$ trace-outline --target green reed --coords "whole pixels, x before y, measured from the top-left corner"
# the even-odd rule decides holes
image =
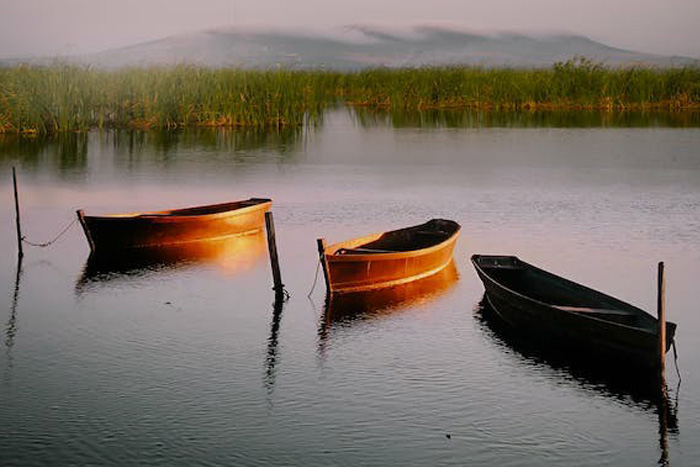
[[[319,123],[328,108],[342,101],[350,105],[407,111],[431,109],[466,108],[502,111],[596,109],[615,111],[630,109],[667,109],[677,111],[700,108],[700,68],[661,69],[640,67],[613,69],[579,58],[546,69],[488,69],[472,67],[401,69],[374,69],[350,73],[319,71],[212,69],[190,66],[139,68],[109,71],[57,63],[46,67],[21,66],[0,70],[0,132],[37,133],[46,134],[95,128],[147,128],[170,129],[197,126],[217,126],[262,129],[293,127]]]
[[[343,76],[347,99],[356,105],[407,110],[446,108],[467,108],[504,110],[555,109],[561,110],[590,109],[622,110],[631,108],[640,109],[687,109],[700,107],[700,68],[658,68],[638,67],[614,69],[605,67],[582,58],[577,58],[546,69],[493,69],[456,67],[391,70],[370,70]]]
[[[328,105],[332,104],[338,76],[332,73],[296,72],[283,70],[271,71],[215,70],[188,66],[110,71],[104,71],[88,68],[58,64],[50,67],[22,67],[0,70],[0,130],[30,133],[50,133],[108,127],[115,128],[148,128],[171,129],[193,126],[221,126],[255,128],[277,128],[317,123]]]

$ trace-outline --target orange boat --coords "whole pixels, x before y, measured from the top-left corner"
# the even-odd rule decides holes
[[[85,216],[82,210],[78,210],[77,214],[91,249],[91,253],[100,255],[145,248],[165,247],[219,239],[234,235],[251,233],[261,230],[264,225],[264,214],[271,208],[272,200],[263,198],[250,198],[250,199],[225,203],[162,211],[96,216]]]
[[[454,247],[460,231],[460,225],[454,221],[441,219],[433,219],[423,224],[406,228],[367,236],[327,246],[324,239],[317,240],[328,291],[334,293],[359,292],[403,284],[423,278],[439,272],[450,263]]]

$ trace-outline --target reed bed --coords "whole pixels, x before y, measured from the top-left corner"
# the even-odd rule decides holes
[[[352,105],[405,110],[464,108],[483,110],[516,111],[539,110],[608,110],[613,111],[636,110],[700,110],[700,69],[687,67],[662,69],[641,67],[611,69],[584,59],[576,59],[556,64],[550,69],[490,69],[457,67],[392,70],[369,70],[343,77],[347,98]]]
[[[128,69],[111,71],[61,64],[44,67],[21,66],[0,70],[0,132],[48,134],[97,128],[144,128],[173,129],[198,126],[236,127],[251,129],[287,128],[318,124],[328,108],[342,101],[352,106],[407,111],[459,108],[506,111],[599,109],[608,111],[653,110],[687,111],[700,109],[700,69],[690,67],[665,69],[639,67],[611,69],[578,57],[546,69],[488,69],[469,67],[402,69],[374,69],[350,73],[319,71],[212,69],[190,66]]]
[[[66,65],[55,65],[47,67],[22,67],[0,70],[0,131],[49,134],[64,131],[79,131],[94,128],[142,128],[175,129],[195,126],[240,127],[251,129],[292,127],[319,122],[326,107],[334,102],[333,92],[339,75],[328,73],[277,71],[248,71],[233,69],[216,70],[187,66],[109,71]]]

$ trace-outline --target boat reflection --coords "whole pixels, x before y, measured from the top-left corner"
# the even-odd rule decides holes
[[[81,293],[98,285],[118,281],[134,280],[161,273],[208,263],[214,264],[227,276],[247,271],[255,267],[264,260],[267,250],[265,235],[261,230],[256,233],[229,237],[222,239],[166,247],[143,249],[133,252],[123,252],[118,255],[90,255],[76,284],[76,292]]]
[[[344,327],[353,322],[377,319],[399,312],[409,307],[429,302],[443,295],[455,285],[459,276],[453,260],[446,267],[434,275],[412,282],[392,287],[360,292],[340,294],[332,294],[326,297],[324,312],[321,317],[319,327],[319,340],[321,347],[335,326]]]
[[[594,365],[581,354],[562,353],[560,347],[543,345],[542,341],[515,331],[497,315],[484,296],[475,309],[475,317],[481,325],[481,329],[509,354],[514,355],[533,367],[546,366],[556,371],[557,377],[561,377],[563,381],[573,383],[587,391],[603,394],[618,402],[656,415],[658,419],[659,447],[661,451],[659,465],[668,465],[668,435],[678,435],[678,410],[677,399],[669,399],[668,389],[657,380],[650,380],[645,373],[621,370],[619,366],[606,367],[598,361]],[[675,397],[677,398],[679,389],[675,389]]]

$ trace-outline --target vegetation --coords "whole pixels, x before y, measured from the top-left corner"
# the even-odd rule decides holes
[[[510,111],[598,109],[613,112],[629,110],[658,110],[683,111],[700,109],[700,68],[661,69],[641,67],[610,69],[580,57],[545,69],[487,69],[468,67],[405,69],[374,69],[353,73],[277,70],[272,71],[218,70],[189,66],[111,71],[61,64],[45,67],[22,66],[0,70],[0,132],[45,134],[94,128],[148,128],[171,129],[196,126],[222,126],[254,129],[292,127],[318,123],[327,108],[343,101],[351,106],[407,111],[459,108]]]

